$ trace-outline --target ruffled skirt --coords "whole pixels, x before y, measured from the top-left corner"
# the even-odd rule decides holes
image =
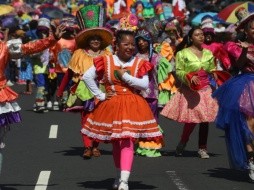
[[[17,99],[18,95],[13,90],[8,87],[4,87],[4,88],[0,90],[0,127],[3,127],[14,123],[18,123],[21,122],[21,117],[19,112],[21,109],[18,104],[15,100]]]
[[[246,144],[250,143],[254,138],[254,134],[252,134],[248,128],[246,120],[246,115],[253,117],[254,115],[254,74],[241,74],[229,80],[220,87],[213,93],[213,97],[217,99],[219,105],[219,109],[217,117],[215,122],[217,127],[223,130],[225,130],[226,144],[227,145],[229,161],[232,168],[239,169],[248,169],[247,161],[246,148]]]
[[[126,138],[130,138],[134,140],[138,139],[159,141],[162,137],[162,133],[160,131],[157,123],[145,99],[139,95],[133,94],[127,95],[119,95],[113,96],[110,100],[106,100],[98,103],[93,111],[89,115],[87,121],[83,125],[81,132],[89,137],[94,139],[98,141],[108,141]]]
[[[188,87],[184,85],[178,90],[180,91],[176,92],[165,106],[161,112],[161,115],[173,120],[184,123],[193,123],[212,122],[214,121],[217,114],[218,106],[216,100],[213,99],[211,95],[212,94],[212,90],[209,86],[203,89],[198,91],[194,91],[192,90]]]

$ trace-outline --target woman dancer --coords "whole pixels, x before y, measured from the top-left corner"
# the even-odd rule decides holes
[[[57,93],[58,98],[62,97],[65,89],[71,80],[73,84],[70,90],[70,94],[65,111],[77,111],[81,113],[81,123],[85,123],[89,113],[93,110],[94,106],[94,97],[91,93],[87,88],[82,80],[80,80],[82,76],[93,64],[93,58],[104,55],[110,55],[111,53],[105,48],[111,44],[113,37],[112,32],[107,29],[103,27],[104,21],[101,17],[104,9],[98,5],[89,5],[80,9],[77,13],[77,17],[79,25],[82,30],[76,37],[76,41],[78,49],[74,51],[69,63],[67,72],[65,74]],[[99,157],[101,154],[98,148],[99,144],[98,142],[92,140],[86,136],[82,134],[82,139],[84,147],[83,158],[88,159],[92,158],[92,156]],[[71,101],[74,97],[78,100],[79,104],[74,102],[72,106]],[[92,16],[88,16],[92,13],[93,12]]]
[[[130,30],[133,23],[136,23],[132,14],[129,18],[121,18],[120,23],[121,28],[116,35],[116,54],[112,56],[106,56],[95,59],[94,64],[84,75],[83,78],[86,84],[91,91],[100,101],[95,109],[89,116],[81,131],[84,134],[98,141],[111,142],[113,146],[113,156],[115,165],[118,175],[113,186],[114,189],[123,190],[129,190],[128,181],[132,167],[134,155],[134,142],[139,139],[155,141],[161,140],[162,136],[157,123],[145,99],[140,95],[138,91],[147,89],[149,84],[148,73],[153,67],[149,62],[133,56],[135,52],[135,33]],[[96,74],[99,80],[104,78],[106,93],[104,93],[100,90],[96,84]]]
[[[228,81],[214,92],[213,96],[218,100],[219,110],[216,121],[217,127],[225,131],[226,142],[230,166],[235,169],[244,170],[248,170],[250,179],[254,182],[254,14],[248,14],[245,8],[241,8],[236,11],[236,15],[244,15],[244,18],[239,23],[236,29],[238,31],[243,29],[246,36],[245,41],[233,42],[228,42],[225,46],[230,55],[236,60],[233,65],[241,71],[241,74],[237,75]]]
[[[202,30],[198,27],[194,27],[189,31],[188,35],[184,37],[183,41],[177,46],[176,55],[176,75],[181,82],[181,86],[176,94],[171,98],[162,111],[161,114],[166,117],[182,123],[185,123],[180,141],[176,149],[176,156],[181,156],[192,132],[197,124],[199,124],[199,136],[198,147],[199,147],[198,156],[204,159],[210,158],[207,152],[207,143],[209,122],[213,122],[217,113],[217,102],[211,97],[212,91],[209,82],[208,76],[215,69],[214,58],[211,51],[201,48],[204,41],[204,35]]]
[[[145,29],[138,29],[135,39],[138,52],[136,55],[138,57],[147,60],[153,64],[154,68],[149,74],[149,87],[146,91],[141,91],[141,95],[145,98],[149,105],[152,111],[157,122],[158,122],[159,110],[159,92],[160,94],[159,87],[159,83],[167,79],[168,75],[172,70],[172,66],[170,64],[167,59],[162,57],[153,50],[152,35]],[[136,154],[149,157],[157,157],[161,156],[159,149],[162,147],[163,143],[147,142],[143,141],[139,141],[139,146],[136,151]]]

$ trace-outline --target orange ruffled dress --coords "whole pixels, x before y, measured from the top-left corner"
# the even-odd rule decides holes
[[[81,131],[84,134],[96,140],[106,142],[108,141],[126,138],[130,138],[134,140],[142,139],[158,141],[162,139],[162,134],[159,129],[158,125],[146,101],[134,88],[130,87],[125,83],[118,79],[116,70],[120,68],[114,64],[113,56],[104,56],[96,59],[94,62],[99,79],[104,78],[106,92],[113,91],[117,94],[111,98],[111,99],[99,102],[93,112],[89,116]],[[148,62],[139,58],[135,58],[133,65],[126,68],[129,74],[136,77],[143,77],[148,71],[152,69],[152,65]]]
[[[12,52],[11,51],[6,44],[6,43],[0,41],[0,127],[4,127],[14,123],[18,123],[21,122],[21,117],[19,112],[21,109],[16,100],[18,98],[18,94],[11,89],[11,88],[6,85],[6,81],[5,72],[8,62],[9,59]],[[55,44],[58,41],[53,37],[55,36],[50,35],[49,37],[44,39],[38,40],[34,42],[30,42],[25,44],[22,44],[20,48],[20,54],[25,55],[36,53],[37,53]]]
[[[9,55],[8,48],[6,44],[2,42],[0,42],[0,127],[3,127],[13,123],[17,123],[21,121],[21,118],[19,112],[21,108],[19,106],[16,102],[16,98],[17,100],[18,94],[13,91],[10,87],[6,86],[5,70],[8,62]]]

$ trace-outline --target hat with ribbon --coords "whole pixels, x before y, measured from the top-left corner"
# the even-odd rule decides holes
[[[238,21],[236,29],[237,30],[243,29],[246,23],[247,24],[250,20],[254,19],[254,11],[253,13],[249,13],[244,7],[240,7],[235,11],[235,15],[239,21]]]
[[[135,32],[138,28],[138,19],[136,15],[132,14],[127,14],[129,15],[126,15],[119,20],[119,26],[117,30],[123,30]]]
[[[113,35],[111,31],[105,27],[104,27],[106,15],[105,10],[102,6],[98,5],[87,5],[89,6],[85,6],[78,10],[76,15],[78,24],[81,30],[76,37],[76,42],[78,47],[80,48],[84,48],[88,47],[88,39],[93,36],[97,35],[101,37],[102,40],[101,45],[102,50],[112,43]]]

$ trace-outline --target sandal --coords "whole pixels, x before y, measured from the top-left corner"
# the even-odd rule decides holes
[[[92,155],[92,153],[91,148],[87,148],[84,150],[83,157],[85,159],[91,159]]]
[[[96,157],[100,157],[101,155],[100,150],[96,148],[93,148],[92,151],[93,156]]]

